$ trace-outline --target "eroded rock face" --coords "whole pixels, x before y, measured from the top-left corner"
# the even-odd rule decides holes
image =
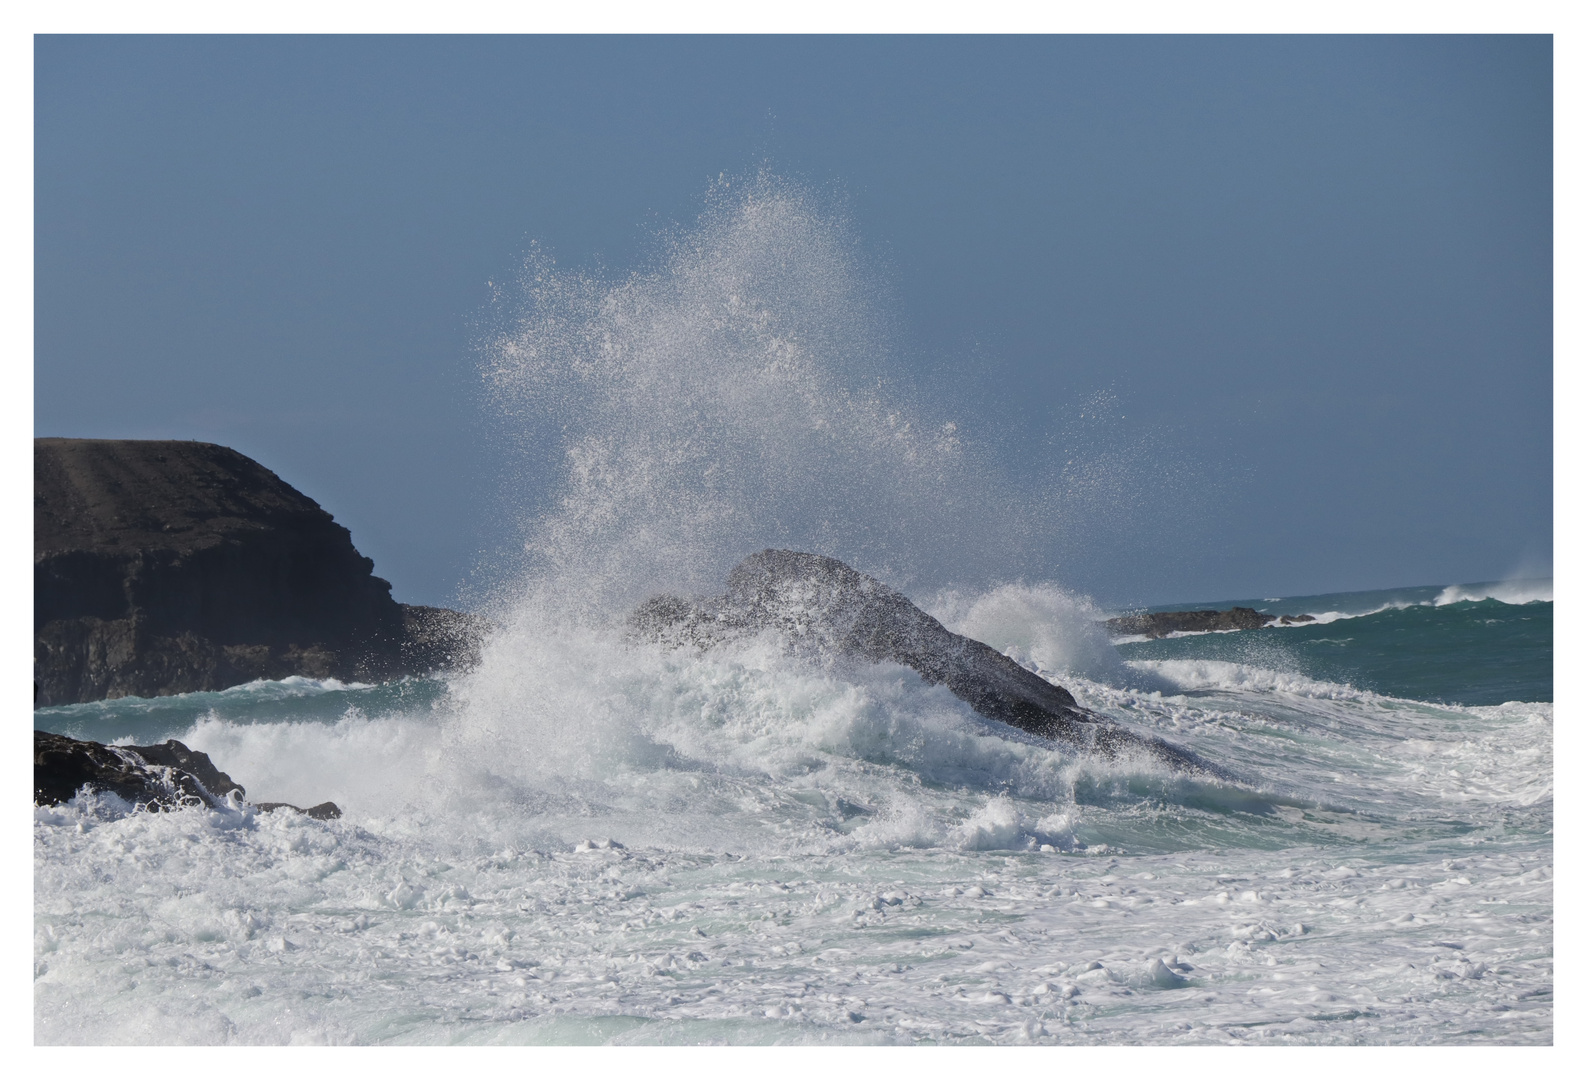
[[[459,613],[399,605],[343,527],[313,501],[256,462],[224,446],[188,441],[35,439],[35,675],[38,705],[221,689],[260,678],[306,677],[375,681],[467,662],[477,645],[479,622]]]
[[[35,730],[34,801],[36,805],[54,805],[66,802],[83,789],[110,792],[135,805],[158,810],[172,810],[186,805],[225,806],[240,805],[245,797],[244,787],[216,768],[205,753],[194,751],[175,739],[155,746],[112,746]],[[305,810],[285,803],[257,803],[256,810],[287,808],[324,820],[340,817],[340,808],[329,802]]]
[[[1110,757],[1141,751],[1181,769],[1215,773],[1220,771],[1187,752],[1153,737],[1140,736],[1079,707],[1072,695],[982,642],[952,633],[897,591],[833,558],[772,548],[745,558],[729,575],[726,595],[703,601],[661,595],[643,603],[631,616],[630,625],[639,637],[676,647],[706,648],[732,637],[772,630],[778,633],[796,655],[852,657],[872,662],[895,662],[912,668],[929,683],[943,685],[986,718]]]

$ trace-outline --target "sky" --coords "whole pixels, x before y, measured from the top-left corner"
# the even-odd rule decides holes
[[[248,453],[333,512],[403,602],[445,604],[519,534],[514,509],[546,493],[553,476],[524,473],[504,451],[481,384],[478,325],[490,288],[537,244],[564,265],[620,272],[653,258],[659,234],[699,216],[712,181],[765,167],[840,204],[886,306],[896,357],[924,390],[963,406],[963,429],[993,449],[1007,474],[1035,485],[1055,456],[1096,462],[1097,494],[1083,521],[1029,570],[1115,606],[1491,580],[1549,570],[1552,557],[1552,46],[1548,37],[277,38],[41,37],[35,43],[35,435],[209,439]]]

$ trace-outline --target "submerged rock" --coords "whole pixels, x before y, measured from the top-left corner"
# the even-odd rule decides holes
[[[1115,636],[1143,635],[1155,639],[1177,632],[1205,632],[1259,629],[1273,624],[1288,625],[1315,621],[1314,617],[1308,614],[1275,616],[1262,613],[1250,608],[1237,606],[1225,611],[1209,610],[1138,613],[1106,620],[1104,626]]]
[[[852,657],[872,662],[893,662],[913,668],[930,684],[942,684],[986,718],[1111,758],[1140,751],[1180,769],[1217,773],[1221,771],[1192,754],[1154,737],[1139,735],[1081,708],[1067,690],[1052,684],[986,644],[951,632],[897,591],[833,558],[770,548],[745,558],[729,575],[725,596],[702,601],[661,595],[645,602],[629,618],[634,634],[666,645],[706,648],[726,639],[770,630],[779,633],[793,654]]]
[[[35,730],[34,805],[54,805],[68,801],[86,786],[89,790],[110,792],[133,804],[155,809],[175,809],[185,805],[230,806],[245,799],[244,787],[216,768],[205,753],[194,751],[175,739],[154,746],[113,746]],[[305,809],[286,803],[254,803],[257,810],[288,808],[322,820],[338,818],[341,812],[333,802],[327,802]]]
[[[55,705],[127,696],[149,697],[229,687],[256,679],[292,676],[374,681],[472,663],[483,626],[472,615],[398,604],[344,528],[316,503],[260,464],[226,447],[201,442],[40,438],[34,443],[35,651],[36,705]]]

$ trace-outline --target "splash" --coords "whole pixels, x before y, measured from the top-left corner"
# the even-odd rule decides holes
[[[763,173],[746,184],[718,186],[695,227],[667,237],[654,263],[615,279],[561,268],[534,249],[514,285],[497,290],[482,371],[498,412],[523,432],[558,431],[561,459],[549,507],[527,522],[524,569],[502,587],[493,615],[498,626],[477,670],[452,686],[445,758],[466,774],[443,787],[529,808],[543,821],[547,794],[570,805],[630,806],[625,835],[694,846],[735,812],[691,812],[645,823],[654,807],[711,775],[754,776],[780,801],[807,787],[846,792],[876,820],[853,836],[958,843],[961,806],[919,801],[913,785],[944,782],[1045,803],[1032,822],[1069,801],[1076,770],[1154,769],[1077,760],[1074,751],[1017,735],[895,665],[807,671],[776,650],[741,641],[705,656],[671,655],[629,639],[626,617],[652,595],[718,595],[729,570],[749,553],[770,547],[827,554],[916,596],[942,586],[969,630],[1055,678],[1080,671],[1139,684],[1151,680],[1117,662],[1088,602],[1051,587],[1008,586],[983,599],[953,600],[1022,575],[1053,531],[1053,504],[1014,487],[958,425],[916,394],[895,356],[854,240],[843,219],[799,187]],[[850,827],[824,834],[796,807],[788,842],[797,848],[852,842]],[[976,844],[1047,833],[992,827]],[[1020,638],[1020,618],[1040,624]]]
[[[1118,683],[1132,678],[1132,671],[1121,661],[1101,623],[1108,615],[1089,599],[1048,583],[1030,585],[1008,583],[971,596],[955,590],[941,591],[927,609],[950,629],[988,644],[1038,672],[1053,678],[1071,675]]]
[[[1452,585],[1445,588],[1433,602],[1437,607],[1464,601],[1479,601],[1491,599],[1507,604],[1525,604],[1535,602],[1553,602],[1553,580],[1549,578],[1522,578],[1490,583],[1471,585]]]
[[[514,288],[498,290],[484,373],[498,410],[525,429],[563,432],[561,472],[552,509],[528,526],[527,571],[511,604],[555,593],[564,606],[610,615],[656,592],[714,593],[735,561],[762,547],[784,547],[831,555],[901,587],[975,567],[980,574],[1014,571],[1033,532],[1030,512],[1000,476],[967,447],[955,421],[910,399],[845,225],[796,186],[764,174],[745,186],[718,186],[695,230],[671,238],[654,266],[613,281],[559,268],[540,251],[532,251]]]

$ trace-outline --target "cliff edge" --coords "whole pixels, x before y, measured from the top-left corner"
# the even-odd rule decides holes
[[[478,645],[479,620],[459,612],[399,605],[343,527],[316,503],[258,463],[229,448],[199,441],[35,439],[35,674],[37,705],[220,689],[259,678],[308,677],[374,681],[466,663]]]

